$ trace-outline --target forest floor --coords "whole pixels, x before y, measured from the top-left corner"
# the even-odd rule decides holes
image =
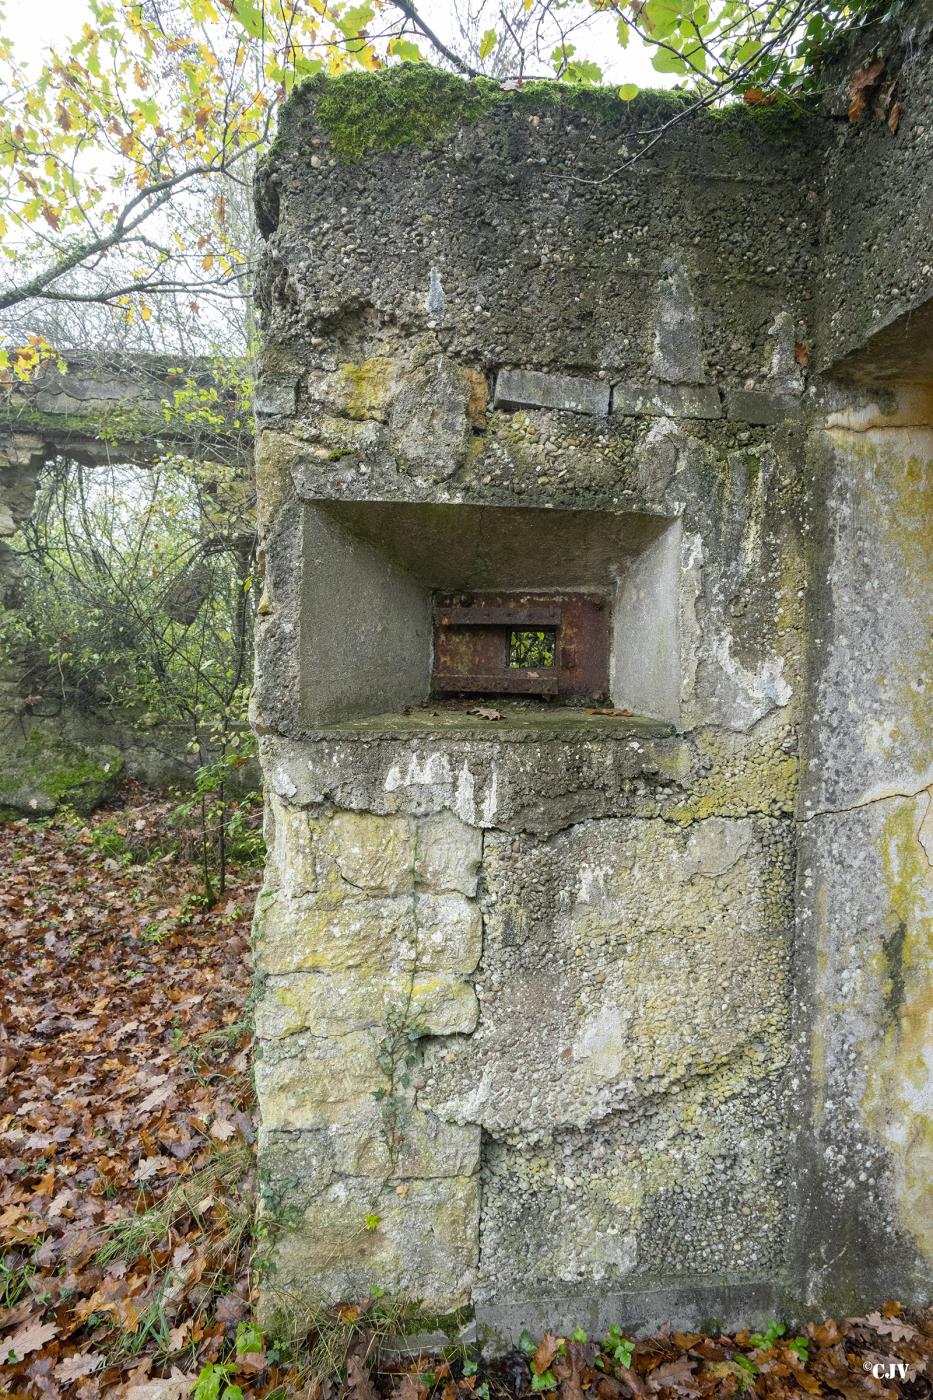
[[[664,1331],[648,1339],[527,1336],[518,1350],[486,1369],[463,1350],[445,1357],[399,1356],[383,1344],[399,1321],[379,1297],[345,1303],[286,1348],[268,1343],[251,1319],[257,1252],[254,1224],[254,1119],[249,1067],[249,924],[259,876],[255,864],[234,866],[224,895],[210,908],[201,900],[198,867],[179,832],[173,803],[129,785],[115,805],[88,818],[0,826],[0,1072],[0,1397],[126,1397],[130,1400],[210,1400],[302,1396],[315,1400],[479,1400],[537,1395],[558,1400],[630,1400],[749,1395],[796,1400],[821,1395],[849,1400],[923,1400],[933,1394],[933,1313],[907,1313],[893,1301],[866,1317],[810,1326],[794,1337],[773,1323],[765,1332],[712,1337]]]

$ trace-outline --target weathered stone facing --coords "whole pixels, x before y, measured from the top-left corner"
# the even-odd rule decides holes
[[[497,408],[513,409],[521,407],[538,407],[601,416],[609,413],[610,387],[607,383],[582,377],[522,370],[501,370],[497,376],[494,403]]]
[[[784,1251],[782,1076],[789,1052],[787,1003],[795,774],[790,728],[777,715],[749,737],[702,734],[691,739],[608,729],[599,740],[523,733],[507,741],[482,735],[321,738],[311,746],[266,739],[263,764],[273,786],[270,872],[257,931],[264,990],[257,1007],[257,1069],[266,1169],[302,1218],[295,1237],[281,1251],[276,1284],[340,1294],[371,1274],[387,1286],[421,1293],[439,1277],[420,1244],[412,1259],[397,1253],[425,1220],[395,1189],[411,1180],[450,1178],[449,1196],[436,1181],[430,1199],[442,1215],[436,1246],[472,1263],[451,1292],[429,1294],[433,1303],[541,1296],[702,1269],[704,1258],[732,1276],[769,1269]],[[393,1161],[378,1093],[387,1081],[376,1059],[390,1009],[410,993],[413,1016],[424,1023],[401,1143]],[[435,915],[443,900],[474,911],[475,933],[468,946]],[[736,1210],[721,1205],[715,1163],[730,1161]],[[413,956],[422,929],[444,935],[437,955]],[[381,1216],[375,1232],[360,1224],[368,1214]]]
[[[257,922],[257,956],[264,987],[256,1011],[256,1083],[263,1128],[265,1170],[278,1179],[281,1143],[304,1164],[288,1203],[303,1210],[299,1237],[277,1251],[277,1287],[314,1275],[316,1286],[329,1296],[359,1286],[367,1270],[377,1270],[392,1288],[450,1307],[466,1301],[476,1262],[479,1198],[479,1127],[441,1120],[415,1100],[407,1060],[420,1038],[471,1034],[480,1010],[470,976],[482,956],[482,923],[476,898],[482,836],[445,810],[425,818],[340,811],[319,815],[277,804],[271,814],[273,856]]]
[[[615,384],[612,390],[612,413],[636,416],[653,416],[683,419],[717,419],[723,415],[719,391],[712,385],[660,385],[650,386]]]

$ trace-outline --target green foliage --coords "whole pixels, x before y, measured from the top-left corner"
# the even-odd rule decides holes
[[[750,1345],[757,1350],[766,1350],[774,1347],[785,1334],[786,1330],[785,1326],[775,1319],[771,1319],[763,1332],[752,1333],[749,1338]],[[803,1365],[807,1364],[809,1353],[809,1339],[802,1334],[789,1339],[786,1343],[787,1348],[794,1353],[797,1360]]]
[[[262,1352],[265,1345],[265,1340],[263,1332],[254,1320],[238,1323],[235,1341],[235,1350],[238,1355]]]
[[[244,717],[249,678],[251,535],[244,530],[242,545],[218,533],[216,496],[224,497],[222,482],[208,490],[180,463],[170,460],[153,469],[69,467],[47,478],[34,519],[13,542],[22,562],[24,606],[6,616],[0,636],[5,648],[27,662],[35,691],[73,703],[86,712],[116,707],[137,722],[176,722],[193,734]]]
[[[31,1293],[30,1282],[37,1272],[35,1264],[28,1260],[24,1262],[18,1259],[12,1253],[8,1255],[0,1255],[0,1308],[13,1309],[20,1301]]]
[[[128,849],[125,836],[118,830],[118,825],[116,819],[108,819],[93,828],[91,832],[91,845],[102,855],[117,860],[127,861],[131,860],[131,855]]]
[[[243,1390],[237,1385],[228,1383],[234,1368],[230,1363],[207,1363],[200,1371],[192,1394],[194,1400],[243,1400]]]
[[[635,1343],[631,1340],[624,1337],[618,1325],[611,1325],[604,1344],[605,1351],[611,1359],[627,1368],[631,1367]]]
[[[783,1336],[786,1328],[777,1320],[771,1319],[763,1333],[752,1333],[749,1340],[752,1346],[761,1349],[773,1347],[779,1338]]]
[[[803,1335],[798,1335],[787,1342],[788,1349],[792,1351],[801,1365],[806,1366],[809,1360],[809,1339]]]
[[[735,1372],[739,1385],[740,1391],[744,1392],[752,1388],[755,1378],[759,1373],[759,1367],[748,1357],[737,1351],[733,1358],[733,1365],[737,1368]]]
[[[149,321],[162,291],[200,281],[202,294],[223,293],[245,269],[249,250],[238,244],[236,221],[230,219],[231,171],[247,184],[253,154],[266,143],[278,105],[294,83],[313,74],[354,65],[370,69],[381,61],[366,29],[374,14],[372,4],[267,5],[258,0],[184,0],[157,6],[87,0],[87,18],[76,37],[56,41],[37,74],[18,62],[11,42],[0,32],[4,100],[0,113],[0,239],[7,278],[0,285],[0,308],[43,294],[60,295],[75,269],[93,271],[102,299],[137,324]],[[405,17],[398,13],[387,30],[401,57],[422,57],[414,36],[404,37]],[[200,219],[192,220],[185,200],[195,186],[212,192]],[[127,266],[108,267],[107,254],[130,240],[134,246]],[[153,214],[162,222],[158,237],[144,237]],[[195,265],[211,276],[198,280]],[[0,371],[10,359],[0,351]]]
[[[170,456],[147,468],[62,466],[44,482],[35,516],[15,540],[23,583],[23,607],[6,614],[0,627],[0,652],[24,670],[33,703],[53,713],[65,703],[85,713],[122,721],[138,731],[169,729],[171,746],[188,745],[195,796],[177,810],[178,823],[196,823],[207,901],[224,891],[228,859],[256,863],[262,852],[261,836],[247,806],[230,806],[231,779],[255,748],[246,717],[252,662],[254,532],[251,497],[245,473],[235,451],[231,461]],[[181,379],[164,406],[167,420],[182,424],[193,448],[201,431],[215,440],[220,424],[245,422],[250,387],[230,364],[227,387],[217,376],[206,386]]]
[[[403,1142],[405,1125],[410,1109],[408,1090],[411,1084],[413,1070],[418,1058],[414,1043],[428,1033],[426,1025],[411,1015],[410,997],[389,1008],[385,1017],[382,1037],[374,1049],[374,1058],[386,1081],[384,1085],[374,1090],[372,1097],[380,1104],[384,1132],[391,1160],[394,1164]]]

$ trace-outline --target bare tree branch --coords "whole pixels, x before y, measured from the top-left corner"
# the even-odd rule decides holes
[[[467,63],[445,44],[438,37],[422,18],[410,0],[393,0],[396,6],[443,57],[459,71],[471,78],[479,76],[478,71]]]

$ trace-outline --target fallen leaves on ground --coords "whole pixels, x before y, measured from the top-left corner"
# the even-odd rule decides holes
[[[216,1300],[245,1287],[250,1233],[230,1229],[237,1211],[249,1222],[253,1129],[249,1082],[249,1037],[242,1011],[250,983],[248,936],[257,872],[235,873],[222,900],[210,910],[199,901],[197,870],[171,852],[171,804],[130,787],[121,806],[88,819],[0,826],[0,979],[7,993],[0,1023],[0,1063],[4,1084],[0,1123],[0,1362],[0,1395],[124,1395],[166,1371],[171,1337],[185,1328],[185,1373],[222,1348],[226,1325],[216,1320]],[[109,1231],[169,1198],[178,1206],[163,1235],[132,1245],[102,1264],[96,1256]],[[186,1183],[214,1183],[214,1196],[196,1220],[182,1195]]]
[[[521,1348],[484,1366],[456,1347],[449,1358],[393,1352],[391,1325],[375,1297],[347,1301],[319,1319],[302,1355],[278,1353],[251,1321],[252,1126],[244,1004],[249,990],[248,925],[257,882],[255,872],[236,873],[225,898],[212,910],[199,904],[197,870],[175,855],[159,853],[170,805],[130,788],[124,807],[89,820],[0,826],[0,974],[9,993],[0,1027],[4,1098],[0,1114],[0,1391],[4,1399],[118,1397],[122,1400],[182,1400],[195,1392],[222,1395],[227,1386],[245,1398],[307,1396],[311,1400],[660,1400],[760,1397],[764,1400],[929,1400],[933,1375],[933,1312],[909,1313],[892,1301],[864,1317],[810,1324],[796,1336],[779,1327],[714,1336],[670,1330],[636,1340],[613,1328],[607,1338],[523,1334]],[[316,1374],[316,1354],[328,1356],[328,1374]]]

